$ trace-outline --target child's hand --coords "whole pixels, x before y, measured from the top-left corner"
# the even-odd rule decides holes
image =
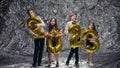
[[[40,36],[38,34],[34,34],[35,38],[38,38]]]
[[[48,35],[52,38],[55,37],[51,34]]]
[[[93,36],[94,39],[98,39],[98,37],[97,36]]]
[[[59,35],[55,35],[56,38],[61,37]]]

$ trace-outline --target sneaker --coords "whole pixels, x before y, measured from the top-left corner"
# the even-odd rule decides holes
[[[89,64],[90,66],[94,66],[94,65],[91,61]]]
[[[32,64],[33,67],[36,67],[36,64]]]
[[[46,66],[44,67],[50,68],[51,66],[51,64],[49,64]]]
[[[69,63],[64,64],[67,66],[69,66]]]

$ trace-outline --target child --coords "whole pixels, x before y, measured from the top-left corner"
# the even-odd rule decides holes
[[[79,67],[77,66],[79,66],[78,61],[79,63],[79,56],[78,51],[79,47],[74,47],[76,48],[72,47],[71,48],[69,55],[67,59],[66,64],[68,66],[71,59],[74,53],[75,53],[75,66]],[[65,29],[65,33],[68,34],[68,30],[70,25],[74,24],[78,24],[79,25],[76,21],[77,14],[74,12],[70,14],[70,20],[66,25]],[[70,34],[69,37],[70,39]],[[75,34],[75,33],[74,32],[74,34]],[[79,38],[79,40],[80,40],[80,39]]]
[[[45,24],[42,19],[38,16],[36,16],[33,9],[30,9],[27,11],[29,18],[27,21],[27,25],[29,30],[30,35],[34,36],[34,39],[33,37],[35,46],[34,53],[33,62],[32,66],[34,67],[38,65],[39,66],[41,66],[42,55],[44,47],[44,40],[45,40],[43,36],[41,38],[39,34],[35,33],[32,31],[32,30],[34,26],[34,30],[36,28],[40,28],[43,33],[44,33],[44,30]],[[31,27],[30,25],[29,27],[30,21],[32,18],[36,18],[33,20],[36,22],[32,22],[35,24],[32,25],[31,23]],[[38,20],[42,23],[40,23],[35,20]]]
[[[94,46],[92,42],[91,44],[91,41],[95,41],[98,40],[98,34],[95,27],[94,23],[90,22],[92,23],[89,23],[87,30],[91,30],[95,31],[96,35],[92,37],[91,35],[88,35],[88,38],[86,40],[86,48],[87,48],[88,47],[93,47]],[[94,53],[97,51],[93,50],[95,51],[91,51],[87,49],[86,50],[87,54],[88,63],[92,66],[93,66],[93,59]]]
[[[63,33],[59,30],[61,29],[58,29],[57,24],[57,22],[55,18],[53,18],[50,20],[49,27],[47,34],[46,32],[47,38],[52,38],[52,47],[58,46],[56,45],[57,43],[58,38],[62,37]],[[56,67],[59,67],[59,60],[58,59],[59,53],[52,53],[52,51],[48,49],[50,48],[48,46],[50,46],[50,43],[49,45],[47,40],[47,46],[48,58],[48,64],[49,62],[48,67],[52,66],[51,65],[51,54],[54,54],[56,62]],[[51,30],[55,30],[59,32],[57,35],[55,35],[49,32],[53,31]]]

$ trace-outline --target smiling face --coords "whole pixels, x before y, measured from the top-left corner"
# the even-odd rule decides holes
[[[28,15],[31,17],[35,16],[35,14],[33,10],[29,10]]]
[[[73,15],[69,18],[71,18],[71,21],[76,21],[76,17],[78,16],[74,15]]]
[[[55,23],[56,23],[54,18],[53,18],[50,23],[51,25],[55,25]]]
[[[70,20],[73,22],[75,22],[77,17],[77,13],[76,12],[72,12],[70,15]]]
[[[88,27],[88,28],[92,30],[93,28],[94,30],[94,24],[92,23],[90,23]]]
[[[53,29],[57,29],[57,22],[56,18],[52,18],[50,21],[49,26],[49,31],[51,31]]]

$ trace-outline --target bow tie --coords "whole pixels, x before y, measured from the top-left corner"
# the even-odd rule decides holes
[[[72,24],[76,24],[75,20],[73,23],[72,21]]]

